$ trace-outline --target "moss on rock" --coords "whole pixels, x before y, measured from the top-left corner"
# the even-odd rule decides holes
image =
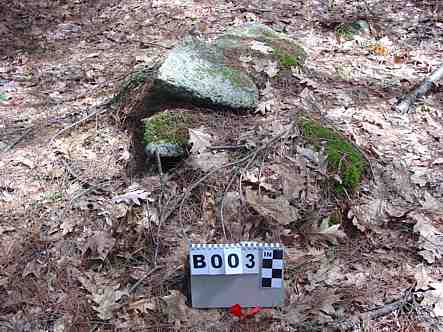
[[[224,35],[217,39],[216,45],[225,50],[233,49],[242,51],[245,55],[252,55],[253,57],[266,58],[267,55],[253,49],[251,46],[254,41],[262,43],[273,50],[269,57],[276,59],[284,70],[293,67],[302,67],[307,60],[307,54],[303,47],[290,38],[285,34],[276,32],[265,25],[258,23],[250,23],[229,29]]]
[[[189,137],[188,132],[188,120],[185,114],[168,112],[160,112],[145,120],[144,131],[144,145],[153,144],[172,144],[180,146],[184,146],[188,144]]]
[[[207,74],[216,76],[220,76],[220,75],[232,83],[239,88],[243,88],[245,87],[252,86],[254,83],[247,75],[239,70],[226,66],[221,66],[218,68],[210,68],[206,70]]]
[[[301,123],[305,139],[310,143],[319,148],[321,144],[325,145],[329,169],[340,177],[341,183],[336,183],[336,192],[339,193],[347,192],[351,193],[355,191],[360,183],[364,172],[368,165],[363,155],[351,142],[344,138],[332,129],[321,126],[317,121],[304,119]]]
[[[275,50],[274,48],[274,53],[278,60],[280,65],[284,68],[286,69],[290,69],[292,67],[301,67],[302,65],[301,60],[302,60],[299,56],[288,53],[280,49],[276,48]]]

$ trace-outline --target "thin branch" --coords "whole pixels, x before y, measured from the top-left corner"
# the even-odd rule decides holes
[[[30,127],[26,129],[23,134],[8,146],[2,151],[5,152],[6,152],[10,150],[16,146],[19,142],[23,140],[23,138],[27,136],[32,130],[34,128]]]
[[[432,72],[430,76],[426,78],[417,86],[410,92],[405,96],[399,99],[399,100],[396,104],[392,106],[392,109],[400,113],[407,113],[411,110],[413,105],[417,99],[423,97],[432,87],[436,81],[440,80],[443,76],[443,63],[438,68]]]
[[[105,102],[105,103],[95,106],[96,110],[74,123],[60,130],[50,139],[49,144],[50,145],[52,145],[57,137],[66,132],[89,120],[90,119],[95,116],[107,112],[110,108],[106,107],[110,105],[109,101]]]
[[[128,294],[130,294],[134,291],[135,291],[138,286],[150,276],[155,272],[161,268],[161,266],[156,266],[148,272],[144,277],[140,279],[128,290]]]
[[[166,213],[160,218],[162,222],[163,221],[167,220],[170,216],[178,207],[183,205],[184,200],[186,200],[193,191],[195,189],[212,175],[221,170],[227,168],[243,164],[243,163],[248,162],[246,166],[248,168],[256,158],[258,154],[269,148],[274,143],[280,139],[288,134],[293,129],[293,125],[288,129],[284,130],[278,134],[270,140],[254,150],[248,154],[244,157],[236,161],[225,164],[215,168],[207,173],[194,183],[177,199]]]
[[[244,145],[230,145],[212,146],[208,147],[208,149],[213,150],[234,150],[246,148],[248,146],[243,144]]]
[[[156,159],[160,180],[160,193],[158,202],[158,206],[159,216],[160,216],[158,225],[157,229],[156,240],[156,244],[154,256],[154,267],[155,265],[156,267],[159,248],[159,244],[160,232],[162,224],[163,219],[162,221],[161,215],[163,214],[163,204],[162,204],[164,193],[165,186],[162,165],[159,150],[158,152],[158,148],[155,152]]]
[[[224,236],[224,239],[227,240],[226,229],[224,221],[224,204],[227,192],[228,192],[230,187],[234,181],[236,177],[236,174],[234,174],[231,178],[229,182],[225,188],[222,199],[220,209],[220,219],[222,227],[222,231]]]

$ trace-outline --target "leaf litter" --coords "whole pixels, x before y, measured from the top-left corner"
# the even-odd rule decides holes
[[[401,84],[413,84],[438,63],[438,22],[427,6],[406,6],[400,1],[392,1],[389,8],[369,0],[367,10],[380,17],[380,26],[372,27],[378,38],[338,44],[330,27],[354,11],[355,2],[343,2],[336,9],[321,3],[269,3],[270,11],[250,5],[248,9],[228,3],[157,1],[149,5],[138,0],[129,0],[117,9],[111,2],[83,8],[79,1],[63,7],[49,6],[33,30],[33,38],[48,47],[1,58],[0,67],[1,77],[15,83],[0,103],[0,110],[7,115],[0,120],[0,147],[12,144],[24,122],[39,128],[7,152],[0,152],[0,206],[2,247],[0,289],[8,295],[0,310],[5,323],[29,330],[68,330],[84,324],[88,330],[106,331],[106,325],[88,323],[104,319],[112,328],[222,330],[296,330],[315,322],[325,324],[387,303],[387,298],[398,298],[416,279],[418,288],[433,287],[424,294],[423,304],[442,317],[441,274],[442,237],[440,144],[441,136],[441,93],[437,90],[423,100],[417,113],[402,117],[390,111],[390,101],[400,94]],[[133,61],[144,61],[164,54],[164,46],[174,45],[198,19],[210,37],[220,33],[226,26],[254,20],[282,28],[308,46],[311,59],[307,73],[293,72],[305,90],[286,99],[286,92],[268,83],[262,92],[258,111],[268,122],[245,115],[222,120],[216,116],[190,134],[193,144],[189,164],[161,184],[158,176],[133,175],[130,165],[135,154],[129,133],[118,129],[104,114],[57,138],[51,148],[46,144],[57,131],[83,117],[87,106],[112,93],[113,83],[130,70]],[[283,242],[287,248],[287,305],[243,323],[224,315],[222,310],[199,311],[188,306],[181,287],[184,277],[185,251],[180,243],[186,236],[199,241],[223,242],[219,211],[222,194],[226,192],[224,221],[232,238]],[[250,152],[282,131],[295,113],[303,111],[331,122],[370,156],[376,176],[370,184],[366,177],[358,195],[342,201],[326,190],[324,179],[328,174],[323,151],[307,145],[297,133],[274,142],[247,170],[236,167],[225,169],[221,166],[242,156],[243,150],[209,151],[214,142],[234,146],[247,144]],[[397,310],[394,314],[367,322],[369,330],[432,330],[432,324],[422,316]],[[163,219],[167,204],[180,197],[204,173],[220,167],[220,173],[200,184],[168,220]],[[14,9],[4,14],[6,34],[5,53],[23,35],[12,33]],[[281,74],[273,61],[251,64],[271,79],[278,79]],[[127,291],[135,284],[128,271],[142,267],[145,272],[131,294]],[[36,3],[25,9],[14,0],[11,5],[26,11],[30,21],[40,7]],[[409,19],[395,24],[384,19],[390,11]],[[418,18],[429,14],[431,27],[419,32]],[[71,48],[73,35],[83,40],[78,48]],[[62,16],[74,22],[52,26]],[[271,51],[257,42],[253,48],[266,53]],[[397,49],[407,52],[407,57],[392,56]],[[285,89],[299,91],[294,84]],[[158,252],[156,267],[153,253]],[[82,9],[82,18],[74,13]],[[303,96],[312,96],[309,103]]]

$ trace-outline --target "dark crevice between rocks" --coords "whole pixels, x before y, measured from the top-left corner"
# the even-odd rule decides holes
[[[143,88],[128,92],[124,99],[119,102],[116,118],[119,125],[122,129],[128,131],[131,138],[130,147],[130,151],[131,158],[128,162],[126,169],[126,175],[130,178],[136,178],[142,176],[158,174],[158,170],[156,161],[147,159],[144,149],[144,125],[143,120],[161,112],[169,110],[174,110],[188,112],[192,113],[192,129],[207,124],[207,117],[211,114],[228,113],[235,116],[236,115],[247,114],[246,110],[231,109],[226,107],[211,105],[203,101],[199,103],[192,103],[184,98],[177,98],[167,97],[163,93],[161,98],[159,92],[152,88],[154,82],[150,80],[145,82]],[[180,162],[184,158],[162,158],[162,168],[165,173],[178,166]]]

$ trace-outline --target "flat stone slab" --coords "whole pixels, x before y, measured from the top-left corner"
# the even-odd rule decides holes
[[[223,106],[236,109],[251,109],[256,107],[258,100],[258,90],[254,82],[245,72],[225,64],[224,51],[220,48],[192,37],[188,37],[171,51],[164,63],[160,67],[155,83],[155,87],[161,94],[165,93],[189,100],[194,102],[219,106]]]
[[[147,157],[151,158],[155,158],[157,152],[159,153],[159,157],[162,158],[180,158],[184,156],[185,152],[183,147],[177,144],[167,143],[151,143],[146,145],[144,150]]]

